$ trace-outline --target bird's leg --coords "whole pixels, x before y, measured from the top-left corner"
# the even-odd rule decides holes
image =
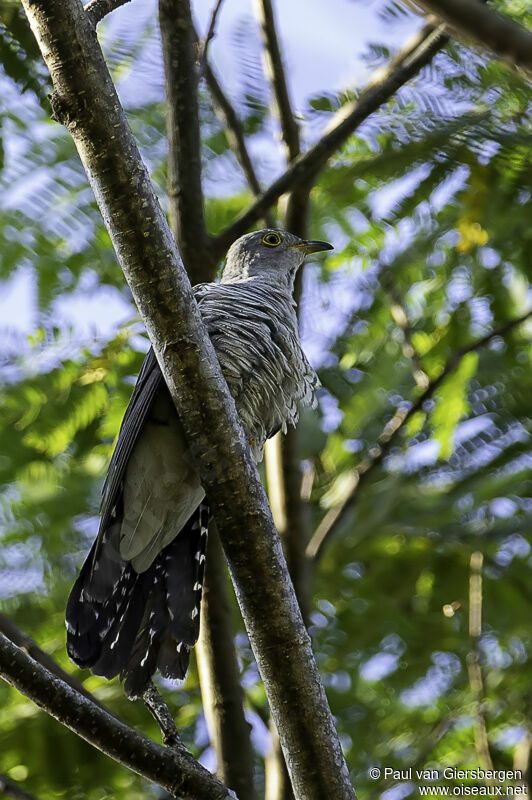
[[[153,683],[151,681],[148,687],[143,693],[142,698],[145,705],[157,722],[161,730],[163,742],[166,746],[182,750],[186,749],[180,737],[173,718],[165,702]]]

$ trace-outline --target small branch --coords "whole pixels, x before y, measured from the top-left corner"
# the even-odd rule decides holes
[[[6,776],[0,774],[0,795],[8,798],[12,798],[12,800],[36,800],[35,797],[24,790],[15,783],[7,778]]]
[[[479,0],[416,0],[416,3],[450,25],[454,31],[484,48],[490,50],[498,57],[525,71],[532,77],[532,33],[508,17],[500,14]]]
[[[262,30],[267,74],[272,86],[276,109],[281,128],[282,137],[286,147],[288,162],[299,156],[300,148],[299,128],[295,119],[289,94],[282,57],[277,36],[274,11],[271,0],[257,0],[257,7]]]
[[[82,683],[63,669],[46,651],[42,650],[32,638],[18,627],[10,618],[0,612],[0,632],[4,635],[36,661],[67,684],[92,702],[98,705],[110,714],[112,713],[93,695],[84,687]]]
[[[161,730],[163,742],[167,746],[181,751],[186,750],[179,735],[175,722],[166,704],[153,683],[150,683],[149,687],[143,693],[142,698],[147,708],[158,724]]]
[[[486,723],[482,707],[484,694],[484,684],[479,656],[478,644],[482,631],[482,577],[483,555],[480,551],[476,551],[471,554],[470,563],[469,602],[469,633],[472,643],[472,648],[466,658],[470,687],[475,699],[476,712],[475,721],[475,745],[479,766],[490,774],[493,769],[493,763],[489,747]],[[491,785],[495,783],[493,778],[487,778],[486,782]]]
[[[362,485],[373,471],[383,460],[399,432],[413,415],[423,407],[424,403],[432,397],[444,381],[459,365],[462,359],[466,354],[480,350],[495,337],[503,337],[512,330],[520,325],[532,316],[532,310],[515,319],[508,321],[484,336],[459,350],[451,356],[439,375],[432,380],[408,409],[399,408],[385,426],[376,443],[370,450],[370,455],[354,470],[350,491],[342,502],[327,512],[314,533],[306,550],[306,554],[309,559],[318,560],[322,554],[326,544],[336,531],[357,498]]]
[[[385,69],[378,69],[357,100],[344,106],[333,118],[322,138],[306,152],[295,159],[281,176],[268,187],[257,200],[213,241],[213,248],[217,258],[221,256],[233,240],[247,231],[281,195],[314,178],[336,151],[367,118],[390,99],[399,89],[419,72],[448,41],[441,29],[428,25],[413,37]]]
[[[174,797],[185,797],[197,800],[227,800],[234,795],[187,753],[165,748],[116,719],[63,682],[27,655],[1,633],[0,636],[0,676],[57,720],[111,758],[140,775],[164,788]]]
[[[84,6],[84,9],[91,22],[94,27],[107,15],[119,7],[131,1],[129,0],[89,0],[91,1]]]
[[[200,73],[204,75],[205,67],[207,63],[208,50],[210,43],[215,36],[217,19],[223,0],[218,0],[212,12],[210,22],[206,36],[201,47],[201,51],[198,59],[200,66]]]
[[[192,22],[189,0],[159,0],[159,14],[165,74],[165,83],[167,103],[167,134],[169,146],[168,167],[168,190],[170,225],[175,237],[185,266],[194,283],[213,280],[216,264],[211,254],[204,213],[204,203],[201,176],[201,143],[198,104],[198,75],[196,57],[196,37]]]
[[[381,278],[381,283],[384,289],[388,294],[392,302],[390,310],[391,315],[395,323],[402,333],[403,337],[403,354],[412,362],[412,372],[415,382],[421,390],[426,389],[429,383],[429,379],[422,365],[421,359],[412,342],[412,332],[407,312],[402,299],[393,282],[392,270],[388,269],[382,271]]]
[[[244,131],[240,120],[231,102],[225,93],[211,66],[206,62],[204,68],[205,78],[213,100],[213,106],[216,114],[224,126],[227,140],[241,167],[249,187],[255,197],[260,196],[262,190],[246,145]],[[275,227],[275,221],[270,211],[265,211],[262,217],[267,227]]]
[[[450,715],[438,722],[432,730],[422,734],[424,746],[417,754],[414,762],[409,762],[408,766],[412,769],[413,774],[424,769],[428,758],[439,743],[453,728],[457,721]],[[397,781],[391,776],[379,782],[378,788],[376,787],[374,792],[371,792],[366,800],[379,800],[384,792],[393,786]]]
[[[217,775],[223,783],[236,791],[240,800],[255,800],[254,779],[254,762],[250,736],[250,726],[244,715],[242,687],[239,678],[239,669],[235,650],[231,617],[226,585],[227,579],[227,567],[216,527],[212,522],[210,527],[201,613],[200,635],[196,648],[196,655],[204,712],[211,742],[217,757]]]

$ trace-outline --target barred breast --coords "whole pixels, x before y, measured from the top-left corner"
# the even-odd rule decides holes
[[[318,381],[317,376],[305,357],[299,340],[297,320],[290,288],[282,283],[276,285],[269,279],[257,276],[241,282],[228,284],[208,284],[196,288],[196,295],[202,316],[205,322],[230,390],[235,400],[240,418],[251,445],[256,460],[261,460],[265,441],[279,430],[286,430],[287,424],[295,425],[298,418],[298,404],[312,405]]]

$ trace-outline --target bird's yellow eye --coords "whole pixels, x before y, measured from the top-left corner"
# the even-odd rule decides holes
[[[263,236],[262,241],[263,244],[273,247],[275,247],[281,244],[282,240],[281,236],[277,233],[273,232],[269,232]]]

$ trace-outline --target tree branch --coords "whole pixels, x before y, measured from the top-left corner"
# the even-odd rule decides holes
[[[184,797],[196,800],[227,800],[235,796],[186,752],[165,748],[118,720],[74,690],[27,655],[6,637],[0,633],[0,676],[56,719],[98,749],[124,766],[165,788],[174,797]]]
[[[225,560],[215,525],[211,523],[210,527],[201,612],[200,636],[196,648],[196,653],[203,705],[211,742],[217,755],[217,775],[223,783],[235,790],[240,800],[254,800],[256,796],[253,782],[254,772],[253,755],[250,738],[250,726],[245,718],[243,706],[243,694],[239,679],[239,674],[226,587],[227,573]]]
[[[99,700],[86,689],[81,682],[67,672],[45,651],[27,634],[23,631],[9,618],[0,612],[0,632],[40,664],[75,690],[97,705],[104,709],[107,713],[112,714]]]
[[[35,797],[24,790],[15,783],[11,781],[5,776],[0,774],[0,794],[5,797],[10,798],[13,800],[36,800]]]
[[[200,72],[203,74],[205,66],[207,63],[208,50],[210,43],[214,37],[216,32],[216,26],[218,15],[220,11],[223,0],[217,0],[212,12],[209,26],[204,40],[201,49],[198,60],[200,65]]]
[[[532,33],[506,16],[501,15],[479,0],[415,0],[416,3],[446,22],[460,35],[491,51],[498,57],[524,70],[532,77]]]
[[[163,743],[167,746],[181,751],[185,749],[180,737],[174,720],[166,704],[153,683],[151,683],[143,693],[142,698],[147,708],[158,724],[161,731]]]
[[[385,69],[379,69],[356,101],[345,105],[333,118],[322,138],[306,152],[298,156],[281,176],[263,192],[260,197],[213,241],[214,252],[218,258],[234,239],[247,231],[281,195],[314,178],[335,152],[365,120],[396,93],[398,89],[418,73],[449,40],[443,33],[443,26],[436,29],[429,24],[415,35]]]
[[[479,656],[479,641],[482,631],[482,577],[483,555],[480,551],[474,551],[470,556],[469,605],[469,633],[472,643],[472,647],[466,658],[467,669],[471,691],[474,697],[475,709],[475,747],[479,765],[490,774],[494,766],[490,751],[486,722],[483,710],[484,684]],[[489,784],[494,785],[494,781],[491,777],[485,780]]]
[[[84,9],[94,27],[108,14],[131,0],[91,0],[85,5]]]
[[[459,365],[462,359],[466,354],[480,350],[495,337],[503,337],[512,330],[520,325],[532,316],[532,309],[518,318],[506,322],[484,336],[459,350],[451,356],[438,376],[430,382],[408,409],[398,408],[381,433],[376,444],[370,450],[370,455],[354,470],[351,489],[343,501],[326,513],[313,535],[306,549],[306,554],[309,559],[316,560],[320,558],[327,543],[334,534],[357,499],[361,486],[372,472],[383,460],[399,432],[413,415],[423,407],[424,403],[432,397],[444,381]]]
[[[295,793],[310,800],[333,796],[338,800],[351,800],[355,797],[306,630],[299,609],[260,479],[231,397],[168,228],[121,107],[92,28],[78,0],[23,0],[24,8],[53,79],[55,113],[71,133],[92,186],[123,269],[147,330],[184,428],[192,461],[199,473],[211,505],[230,566],[239,603],[282,742]]]
[[[286,147],[288,161],[292,161],[300,153],[300,143],[299,128],[296,122],[292,108],[280,49],[276,30],[275,17],[271,0],[257,0],[257,8],[263,36],[266,67],[266,72],[272,86],[275,105],[278,118],[280,123],[282,138]]]
[[[215,261],[210,249],[204,214],[204,204],[201,177],[201,143],[198,108],[198,79],[196,54],[196,37],[192,22],[189,0],[159,0],[159,12],[167,103],[167,132],[169,148],[168,165],[168,191],[170,224],[177,241],[185,267],[196,283],[212,280],[215,272]]]
[[[249,187],[254,196],[260,196],[262,190],[246,145],[244,131],[241,123],[232,104],[223,89],[212,67],[206,62],[204,68],[205,78],[213,100],[213,106],[216,114],[225,127],[225,133],[227,140],[241,167]],[[265,211],[262,217],[268,227],[274,227],[274,219],[269,211]]]

